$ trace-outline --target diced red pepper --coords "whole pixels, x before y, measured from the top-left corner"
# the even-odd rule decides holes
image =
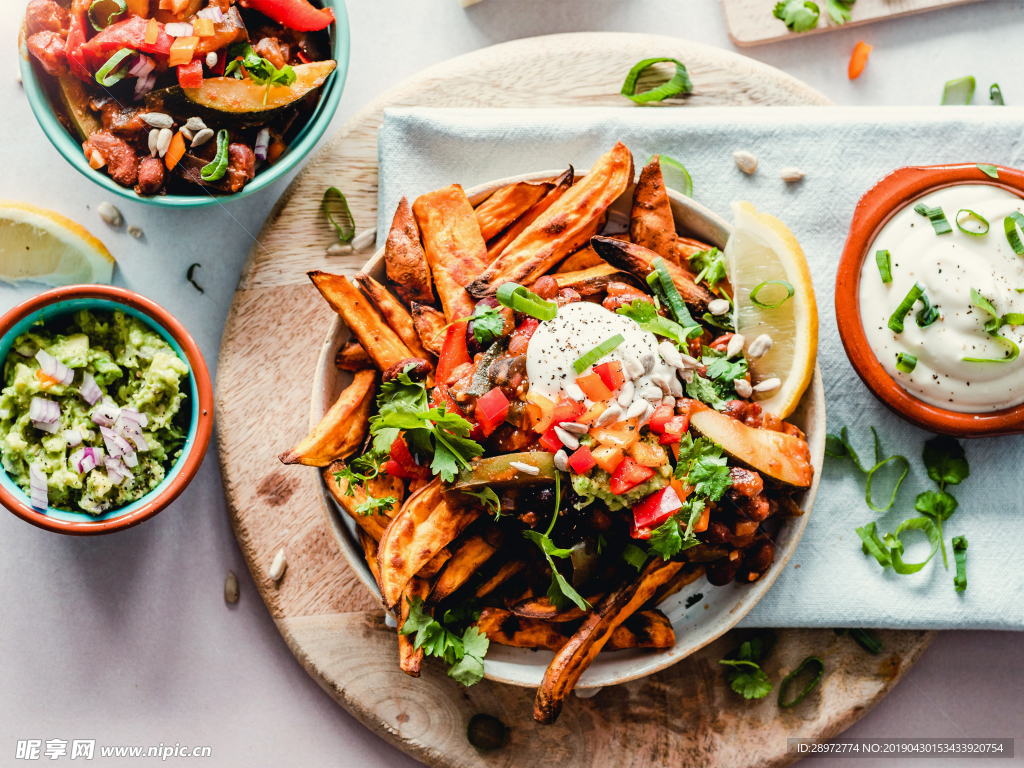
[[[625,456],[610,479],[609,487],[612,494],[619,495],[624,494],[633,488],[645,482],[655,475],[655,470],[641,465],[630,458]]]
[[[533,334],[539,327],[540,320],[532,317],[526,317],[513,332],[510,337],[509,344],[509,353],[513,355],[525,354],[529,341]]]
[[[674,416],[674,411],[672,407],[667,405],[659,405],[649,419],[648,424],[650,431],[657,434],[662,434],[665,430],[665,426]]]
[[[572,421],[581,416],[586,412],[586,408],[583,403],[576,402],[567,397],[562,397],[553,409],[552,427],[563,423]]]
[[[447,329],[446,336],[439,356],[435,379],[439,383],[443,384],[447,382],[452,372],[460,365],[471,362],[466,340],[466,332],[467,324],[463,322],[456,322]]]
[[[668,486],[647,497],[633,507],[634,527],[641,528],[655,529],[663,523],[677,511],[684,506],[674,488]]]
[[[644,527],[638,528],[632,519],[630,522],[630,536],[634,539],[645,540],[649,539],[652,533],[652,529],[648,527]]]
[[[477,400],[476,407],[474,412],[477,420],[481,426],[485,436],[489,436],[498,426],[504,422],[508,414],[510,404],[507,398],[499,387],[495,387]]]
[[[382,465],[382,470],[387,474],[405,479],[430,478],[429,468],[417,464],[409,449],[403,437],[399,435],[393,442],[390,451],[390,459]]]
[[[87,60],[95,64],[106,61],[113,52],[122,48],[129,48],[139,52],[168,58],[174,38],[167,34],[162,24],[158,24],[158,33],[156,41],[151,44],[146,42],[146,33],[150,20],[134,16],[122,21],[118,22],[101,31],[80,48]]]
[[[241,6],[253,9],[288,28],[298,31],[316,31],[324,29],[336,20],[330,8],[316,8],[305,0],[242,0]]]
[[[177,73],[179,85],[183,88],[200,88],[203,83],[203,63],[201,59],[195,59],[186,64],[178,65],[177,69]]]
[[[850,80],[855,79],[860,76],[864,69],[873,46],[867,44],[863,41],[859,41],[855,47],[848,66],[848,77]]]
[[[444,405],[447,413],[453,413],[463,418],[466,418],[466,414],[451,394],[449,389],[446,385],[438,384],[431,390],[431,398],[435,407],[439,408]]]
[[[593,367],[593,371],[600,376],[606,387],[614,392],[624,384],[625,379],[621,362],[617,361],[609,361]]]
[[[582,474],[588,471],[598,464],[587,445],[581,445],[568,459],[569,467],[577,474]]]
[[[682,436],[688,429],[690,418],[688,413],[683,415],[676,415],[664,424],[663,434],[659,436],[659,444],[663,445],[667,445],[680,442]]]
[[[554,426],[552,426],[543,434],[539,440],[540,445],[546,450],[552,453],[555,453],[564,447],[554,430]]]
[[[65,44],[65,53],[71,72],[80,79],[87,82],[95,82],[93,76],[88,67],[88,62],[82,49],[86,41],[86,13],[71,14],[68,35]]]

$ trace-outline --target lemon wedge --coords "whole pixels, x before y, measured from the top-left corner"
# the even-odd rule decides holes
[[[780,220],[766,213],[759,213],[749,202],[735,202],[732,206],[734,217],[734,229],[725,248],[726,269],[733,288],[737,332],[745,336],[747,351],[757,338],[765,334],[772,339],[770,350],[762,356],[749,360],[755,401],[765,410],[783,419],[793,412],[811,380],[815,365],[818,336],[818,320],[816,303],[809,269],[803,251],[793,234]],[[793,295],[787,299],[788,287],[777,281],[783,281],[793,287]],[[771,379],[779,379],[779,385],[773,388]]]
[[[111,284],[115,261],[104,245],[80,225],[57,213],[25,203],[0,200],[0,280],[12,283],[27,281],[39,282],[53,287],[87,283]]]

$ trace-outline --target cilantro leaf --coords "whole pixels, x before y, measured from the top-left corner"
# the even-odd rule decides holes
[[[505,318],[499,307],[485,307],[478,305],[472,317],[472,330],[475,341],[483,345],[489,345],[501,335],[505,325]]]
[[[484,670],[483,661],[489,646],[489,639],[475,626],[469,626],[462,637],[463,657],[448,670],[448,676],[466,686],[470,686],[480,681],[483,677]]]
[[[694,496],[703,498],[713,502],[718,501],[732,483],[726,458],[723,454],[723,448],[707,438],[701,437],[694,441],[687,433],[680,442],[679,457],[674,475],[694,488]]]
[[[225,77],[233,76],[237,79],[242,79],[246,74],[255,84],[268,86],[264,97],[264,105],[269,94],[270,86],[275,85],[287,87],[292,85],[296,80],[296,75],[291,65],[286,65],[279,69],[267,59],[257,55],[249,44],[243,42],[230,45],[227,52],[228,62],[224,72]]]
[[[765,697],[772,689],[772,685],[767,676],[760,668],[755,665],[752,671],[739,671],[730,675],[730,685],[733,691],[744,696],[745,699],[759,699]]]
[[[483,677],[483,659],[489,646],[489,639],[475,626],[468,626],[460,637],[448,624],[458,621],[476,620],[480,614],[468,610],[457,614],[452,611],[445,612],[445,623],[439,622],[425,610],[422,598],[406,598],[409,605],[409,614],[399,631],[403,636],[415,633],[414,648],[423,650],[424,654],[444,659],[451,667],[448,672],[449,676],[466,686],[476,683]]]
[[[943,488],[946,484],[957,485],[969,476],[970,472],[964,449],[956,439],[948,436],[938,436],[925,442],[922,457],[929,477]]]
[[[724,659],[720,660],[719,664],[728,667],[727,677],[733,690],[747,699],[764,697],[773,687],[759,664],[768,654],[774,644],[774,635],[768,634],[763,637],[758,635],[744,642]]]
[[[574,604],[582,610],[590,609],[590,605],[569,583],[561,574],[556,567],[553,557],[565,558],[571,556],[571,550],[558,548],[553,543],[548,535],[535,531],[524,531],[524,536],[538,545],[548,561],[552,574],[552,579],[547,594],[552,603],[559,611],[566,610],[570,604]]]
[[[706,282],[710,289],[717,293],[717,284],[727,278],[724,256],[717,248],[713,247],[709,250],[699,251],[687,257],[692,270],[696,271],[697,275],[694,279],[694,283]]]
[[[380,469],[380,460],[373,452],[351,459],[347,465],[343,465],[339,470],[332,473],[337,484],[345,483],[344,496],[354,496],[355,487],[378,476]]]
[[[695,373],[691,382],[687,383],[686,388],[686,392],[689,397],[696,399],[720,411],[726,407],[727,403],[720,395],[715,385],[709,380]]]
[[[367,500],[356,507],[355,512],[361,516],[366,516],[378,512],[383,513],[391,510],[397,501],[395,495],[379,498],[375,498],[367,493]]]
[[[637,546],[631,543],[626,545],[622,553],[622,559],[629,564],[633,566],[639,571],[643,566],[647,560],[648,556],[644,550]]]
[[[666,338],[685,348],[689,331],[680,324],[659,315],[654,305],[647,301],[638,298],[630,304],[617,309],[616,313],[633,319],[642,329]],[[693,327],[699,329],[700,325]]]
[[[817,26],[820,13],[819,7],[810,0],[781,0],[775,6],[773,15],[784,22],[788,29],[794,32],[803,32],[813,29]]]
[[[656,555],[661,555],[664,560],[668,560],[682,550],[683,542],[678,521],[674,515],[653,530],[648,541],[649,545],[648,551]]]
[[[951,495],[943,491],[927,491],[918,495],[914,505],[916,510],[937,520],[942,521],[948,519],[955,511],[958,505],[957,500]]]
[[[485,509],[489,510],[494,513],[496,519],[501,517],[501,502],[494,490],[489,487],[485,487],[480,491],[463,490],[462,493],[477,498]]]
[[[411,407],[425,405],[425,393],[421,402],[418,394],[412,399],[407,392],[400,397],[394,396],[377,416],[370,418],[371,432],[374,436],[374,450],[378,450],[378,441],[388,441],[387,452],[399,432],[405,432],[406,441],[419,447],[432,447],[433,457],[430,467],[433,474],[438,475],[446,482],[452,482],[460,466],[468,468],[470,459],[482,455],[484,448],[468,437],[471,430],[471,424],[456,413],[447,413],[445,406],[412,412]],[[408,378],[404,373],[399,376]]]
[[[825,0],[826,11],[835,23],[841,25],[850,20],[852,7],[856,0]]]

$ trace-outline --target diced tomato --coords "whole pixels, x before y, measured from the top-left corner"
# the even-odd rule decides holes
[[[525,354],[530,339],[539,326],[540,320],[527,316],[513,332],[510,337],[508,350],[510,354],[514,355]]]
[[[568,463],[573,472],[579,474],[583,474],[598,464],[587,446],[581,445],[569,458]]]
[[[600,402],[596,402],[581,416],[580,416],[575,419],[577,423],[592,425],[609,406],[607,404]]]
[[[555,453],[564,447],[554,430],[554,425],[543,434],[539,440],[540,445],[546,450],[552,453]]]
[[[686,415],[677,415],[665,423],[663,432],[659,439],[659,444],[666,445],[680,442],[682,436],[688,429],[690,417],[687,413]]]
[[[567,397],[563,396],[555,406],[553,410],[552,421],[552,426],[559,425],[565,422],[573,421],[577,418],[583,415],[586,411],[584,404],[574,401]]]
[[[628,451],[639,439],[639,431],[636,427],[635,422],[631,421],[621,422],[614,426],[619,428],[606,427],[594,428],[590,430],[591,436],[601,444],[619,448],[624,451]]]
[[[623,460],[623,451],[619,448],[612,446],[600,445],[595,448],[591,452],[597,465],[603,470],[612,475]]]
[[[481,426],[485,436],[489,436],[507,417],[510,403],[499,387],[495,387],[477,400],[475,414],[477,420]]]
[[[466,340],[466,323],[458,322],[449,327],[439,357],[435,376],[435,380],[439,383],[446,383],[452,372],[460,365],[471,362]]]
[[[177,73],[179,85],[183,88],[201,88],[203,81],[203,62],[199,59],[195,59],[186,64],[178,65],[177,69]]]
[[[667,405],[659,405],[655,410],[648,422],[649,427],[651,432],[658,434],[662,434],[665,430],[665,424],[672,419],[674,415],[674,411],[672,407]]]
[[[590,374],[576,378],[576,383],[586,396],[586,397],[595,402],[608,400],[612,398],[613,394],[612,390],[607,387],[602,378],[596,374]]]
[[[549,399],[535,392],[529,392],[526,394],[527,406],[527,415],[529,423],[529,427],[535,432],[542,433],[546,431],[550,428],[553,417],[554,405]]]
[[[85,12],[70,14],[70,20],[69,29],[65,44],[65,53],[72,73],[81,80],[88,82],[94,82],[94,78],[87,65],[88,63],[83,49],[86,41],[86,34],[87,24]]]
[[[651,478],[656,473],[653,469],[640,465],[628,457],[625,456],[611,477],[609,487],[612,494],[621,495]]]
[[[629,455],[638,463],[644,466],[657,468],[664,465],[669,462],[665,448],[660,445],[654,444],[645,440],[638,440],[629,449]]]
[[[670,485],[645,498],[633,507],[634,526],[638,528],[646,527],[652,529],[657,528],[677,511],[682,508],[683,504],[676,492]]]
[[[621,362],[617,361],[609,361],[593,367],[593,371],[599,376],[607,388],[613,392],[621,387],[625,380]]]

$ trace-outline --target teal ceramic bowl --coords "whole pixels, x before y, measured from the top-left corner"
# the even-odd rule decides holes
[[[213,419],[213,390],[206,364],[195,342],[182,324],[160,306],[136,293],[116,287],[95,285],[77,285],[47,291],[15,307],[0,320],[0,362],[5,361],[16,338],[40,320],[46,321],[66,316],[83,309],[110,311],[120,310],[139,319],[162,337],[189,366],[190,374],[186,383],[188,397],[186,403],[191,410],[189,430],[181,454],[157,488],[133,503],[97,516],[52,508],[44,512],[33,508],[28,495],[0,467],[0,504],[22,519],[44,529],[67,534],[88,535],[110,533],[136,525],[153,516],[172,502],[184,489],[195,475],[209,445]]]
[[[131,189],[118,185],[104,172],[92,169],[85,158],[80,142],[65,129],[56,116],[49,94],[40,78],[49,77],[28,54],[23,27],[19,41],[21,77],[31,108],[43,132],[58,151],[74,168],[111,193],[130,200],[153,206],[181,209],[221,204],[243,198],[269,186],[295,168],[321,137],[335,114],[346,79],[350,49],[350,37],[345,0],[322,0],[322,5],[333,10],[336,20],[329,29],[332,57],[338,65],[324,85],[317,108],[306,124],[277,162],[261,172],[239,192],[232,195],[184,195],[140,196]]]

